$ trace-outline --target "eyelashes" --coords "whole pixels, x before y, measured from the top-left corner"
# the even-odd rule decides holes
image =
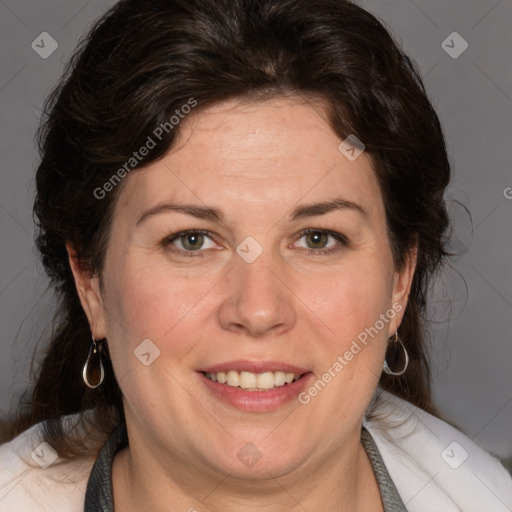
[[[213,240],[210,233],[208,231],[192,230],[188,230],[176,234],[166,239],[166,245],[171,246],[178,241],[181,246],[180,251],[187,252],[196,252],[202,249],[211,249]],[[203,247],[206,239],[210,239],[210,246],[206,247]]]
[[[303,247],[308,254],[313,255],[331,254],[340,250],[344,247],[348,247],[348,240],[344,234],[327,230],[310,228],[302,231],[299,234],[298,241],[311,235],[310,239],[314,245],[315,244],[329,241],[329,238],[333,239],[336,243],[319,248],[317,247],[308,247],[310,246]]]
[[[287,247],[300,250],[305,254],[312,256],[320,256],[333,254],[349,246],[349,242],[346,236],[341,233],[323,229],[314,228],[310,228],[300,232],[296,237],[296,241]],[[220,249],[215,242],[213,233],[203,230],[190,229],[173,234],[162,240],[161,245],[167,250],[178,255],[189,257],[204,257],[208,251]],[[306,240],[298,248],[296,244],[303,239]]]

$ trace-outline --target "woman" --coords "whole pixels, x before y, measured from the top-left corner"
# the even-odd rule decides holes
[[[351,2],[289,0],[130,0],[118,2],[93,29],[73,59],[61,84],[49,99],[42,131],[35,209],[39,230],[37,244],[47,271],[60,295],[59,315],[27,412],[12,424],[1,450],[1,510],[130,511],[134,510],[243,511],[248,510],[369,511],[506,511],[512,506],[512,481],[500,463],[451,426],[432,416],[423,316],[429,281],[444,260],[448,221],[443,198],[450,172],[441,128],[414,67],[375,18]]]

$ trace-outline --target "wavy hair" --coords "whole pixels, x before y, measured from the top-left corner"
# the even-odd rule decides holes
[[[38,139],[41,159],[37,172],[34,211],[37,228],[36,246],[58,298],[53,326],[39,373],[12,418],[3,422],[0,441],[6,441],[37,422],[43,422],[45,438],[63,458],[86,453],[84,438],[65,432],[61,418],[78,412],[78,422],[100,441],[124,418],[122,396],[105,347],[105,381],[98,389],[88,389],[82,381],[82,370],[91,338],[89,325],[76,290],[65,244],[73,246],[84,269],[101,276],[114,206],[123,189],[123,182],[99,200],[94,192],[111,178],[156,129],[192,98],[198,103],[193,112],[230,98],[261,99],[290,94],[323,99],[330,125],[341,139],[354,133],[365,145],[379,183],[385,206],[387,227],[396,269],[401,267],[412,248],[417,247],[417,265],[400,334],[410,356],[409,370],[399,378],[381,374],[381,387],[427,410],[432,408],[425,317],[426,302],[430,280],[444,260],[448,219],[443,196],[451,174],[442,129],[417,70],[378,19],[352,2],[343,0],[120,0],[101,18],[79,44],[58,85],[46,102]],[[144,166],[159,159],[171,149],[180,128],[167,131],[144,160]]]

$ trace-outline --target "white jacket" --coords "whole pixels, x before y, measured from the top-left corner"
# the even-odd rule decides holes
[[[389,473],[399,493],[409,512],[512,512],[512,479],[499,462],[467,437],[446,423],[426,413],[405,401],[382,391],[376,410],[371,419],[365,419],[364,425],[374,439]],[[42,444],[40,424],[33,426],[10,442],[0,446],[0,512],[83,512],[86,486],[95,459],[68,461],[58,458],[45,469],[40,465],[43,460],[43,466],[52,460],[52,449]]]

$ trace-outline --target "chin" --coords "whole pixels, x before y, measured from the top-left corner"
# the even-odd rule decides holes
[[[287,475],[303,465],[307,457],[307,453],[296,453],[297,446],[305,446],[299,442],[291,443],[281,440],[275,440],[270,442],[260,435],[260,441],[247,441],[248,436],[243,436],[243,440],[224,447],[219,459],[211,460],[211,451],[207,454],[212,468],[216,471],[225,474],[229,474],[231,478],[243,480],[266,480],[270,477],[279,477]]]

